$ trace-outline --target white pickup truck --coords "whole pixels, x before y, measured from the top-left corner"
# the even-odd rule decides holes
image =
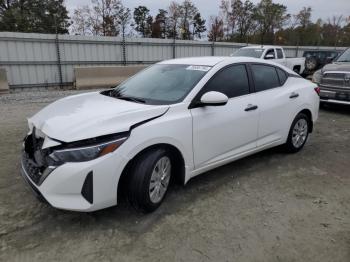
[[[267,60],[272,60],[275,62],[285,66],[291,69],[297,73],[302,74],[305,68],[305,57],[295,58],[287,58],[284,51],[282,47],[278,46],[248,46],[239,49],[230,56],[237,56],[252,57],[259,58]]]

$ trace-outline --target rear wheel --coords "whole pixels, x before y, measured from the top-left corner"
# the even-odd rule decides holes
[[[140,210],[146,213],[153,211],[159,207],[164,199],[168,189],[171,177],[172,167],[171,155],[164,149],[159,148],[148,151],[136,159],[131,169],[131,177],[129,181],[128,192],[128,197],[132,205],[138,210]]]
[[[304,146],[307,140],[309,134],[310,128],[310,120],[308,116],[302,113],[299,113],[294,120],[291,126],[288,137],[286,145],[285,145],[288,152],[294,153],[300,151]]]

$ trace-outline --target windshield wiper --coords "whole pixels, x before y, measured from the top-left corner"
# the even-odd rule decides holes
[[[119,90],[115,89],[110,91],[109,96],[115,97],[115,98],[123,100],[135,102],[140,103],[146,103],[146,101],[140,98],[128,96],[122,95],[122,94]]]
[[[135,102],[140,103],[146,103],[146,101],[142,99],[134,97],[126,96],[116,96],[116,98],[123,100]]]

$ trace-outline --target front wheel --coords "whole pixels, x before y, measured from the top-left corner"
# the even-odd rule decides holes
[[[310,128],[309,124],[310,120],[308,116],[302,113],[299,113],[294,120],[291,126],[286,144],[286,148],[288,152],[295,153],[301,150],[304,146],[307,140],[309,134]]]
[[[170,154],[164,149],[159,148],[153,150],[147,151],[135,160],[131,170],[131,177],[129,181],[128,192],[128,198],[132,205],[138,210],[140,210],[146,213],[153,211],[159,207],[164,199],[167,192],[170,181],[172,168],[172,163]]]

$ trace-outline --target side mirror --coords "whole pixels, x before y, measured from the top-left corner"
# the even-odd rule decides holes
[[[328,57],[325,59],[326,63],[330,63],[335,59],[332,57]]]
[[[275,59],[274,55],[272,54],[268,54],[264,56],[266,57],[265,58],[266,60]]]
[[[200,104],[204,106],[220,106],[225,105],[228,101],[228,97],[224,94],[220,92],[212,91],[211,91],[202,95],[202,96],[200,100]]]

